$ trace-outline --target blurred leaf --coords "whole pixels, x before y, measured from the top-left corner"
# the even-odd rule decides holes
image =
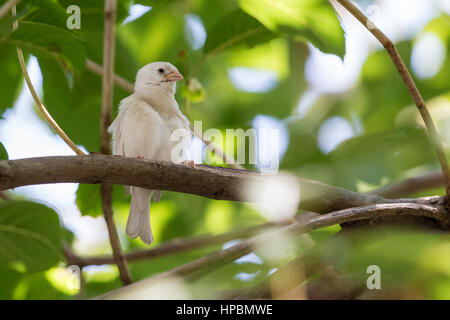
[[[19,23],[19,28],[15,31],[3,37],[3,41],[19,47],[39,57],[56,57],[61,54],[76,70],[81,71],[85,68],[86,56],[85,50],[82,39],[64,29],[41,23],[24,21]]]
[[[57,1],[51,0],[29,0],[25,2],[28,6],[32,6],[32,9],[27,11],[29,12],[24,18],[24,20],[52,25],[57,27],[66,29],[66,20],[68,16],[66,12],[66,8],[62,7]]]
[[[391,60],[385,52],[381,50],[376,52],[369,56],[364,65],[362,71],[362,81],[360,89],[353,96],[341,101],[341,105],[347,109],[353,106],[361,116],[366,133],[392,130],[395,126],[395,119],[399,112],[404,108],[413,104],[413,101],[408,91]],[[449,61],[447,58],[445,64],[437,75],[430,79],[414,79],[422,95],[426,101],[450,90],[450,79],[448,71]],[[412,49],[412,45],[410,41],[404,41],[396,44],[396,46],[408,69],[412,69],[410,60]]]
[[[333,53],[343,58],[345,51],[345,44],[344,33],[337,18],[333,8],[329,2],[324,0],[280,0],[276,1],[266,0],[239,0],[240,7],[246,12],[257,19],[270,30],[290,36],[297,40],[310,42],[324,53]]]
[[[25,274],[19,284],[15,289],[13,298],[17,300],[58,300],[69,299],[73,296],[65,294],[53,286],[46,276],[46,272],[37,272],[39,273]]]
[[[22,82],[22,72],[20,68],[18,60],[16,51],[14,47],[8,44],[0,44],[0,68],[3,72],[0,72],[0,85],[2,89],[0,92],[0,116],[7,108],[11,108],[13,106],[14,102],[18,95]]]
[[[204,46],[204,53],[207,55],[218,54],[223,51],[228,50],[234,47],[244,45],[248,47],[252,47],[260,43],[262,43],[274,38],[274,35],[269,31],[257,20],[243,12],[242,10],[236,9],[225,16],[214,26],[209,30],[207,32],[207,39]]]
[[[152,7],[158,7],[167,5],[177,0],[134,0],[133,3],[136,4],[140,4]]]
[[[41,204],[25,201],[8,202],[0,203],[0,264],[23,263],[27,272],[33,272],[45,270],[56,264],[61,258],[61,231],[58,216],[53,210]]]
[[[75,2],[72,0],[57,0],[62,7],[66,8],[71,5],[75,4],[79,6],[81,10],[81,31],[82,33],[87,30],[102,32],[103,28],[104,20],[104,0],[78,0]],[[117,2],[116,23],[119,24],[128,16],[128,12],[131,1],[129,0],[118,0]]]
[[[332,263],[345,273],[350,274],[360,281],[366,282],[368,275],[366,271],[368,266],[372,265],[376,265],[380,267],[382,275],[382,288],[385,289],[389,286],[400,283],[434,285],[430,280],[440,275],[437,273],[433,274],[424,262],[429,259],[428,252],[446,238],[442,235],[425,233],[409,230],[403,230],[388,228],[378,228],[370,230],[365,230],[350,238],[339,237],[313,249],[314,253],[319,253],[323,260]]]
[[[120,30],[120,34],[127,48],[134,53],[139,65],[143,65],[155,61],[167,61],[175,64],[179,57],[179,52],[188,50],[189,45],[185,37],[185,20],[184,13],[179,10],[175,10],[170,6],[160,6],[153,9],[142,17],[123,26]]]
[[[76,203],[80,211],[83,216],[88,216],[97,217],[103,215],[101,199],[100,190],[100,184],[79,184],[78,188],[76,192]],[[113,205],[118,204],[125,203],[129,204],[129,195],[126,194],[123,186],[119,185],[113,185]]]
[[[341,144],[333,151],[329,155],[337,185],[354,190],[356,189],[357,181],[363,181],[370,184],[380,185],[383,178],[388,178],[388,181],[395,179],[398,174],[407,170],[423,164],[429,163],[437,160],[433,149],[430,143],[425,129],[407,128],[400,128],[391,131],[382,133],[368,134],[347,140]]]
[[[69,245],[73,243],[75,239],[75,234],[70,230],[66,228],[62,227],[62,239]]]
[[[76,203],[78,208],[82,215],[86,215],[94,217],[100,216],[103,214],[102,210],[100,193],[100,189],[99,185],[91,184],[79,184],[76,194]]]
[[[188,80],[188,85],[183,87],[184,91],[184,96],[189,95],[189,97],[193,103],[204,101],[206,93],[205,89],[199,81],[195,78],[192,78]]]
[[[4,266],[5,265],[0,265],[0,299],[5,300],[10,300],[13,298],[13,294],[16,287],[22,278],[23,274],[17,271],[12,268]]]
[[[7,151],[3,144],[0,141],[0,160],[7,160],[9,159]]]
[[[38,58],[39,64],[43,77],[43,101],[51,115],[76,144],[82,144],[88,151],[93,152],[98,151],[98,147],[100,138],[99,129],[99,119],[101,100],[100,96],[101,92],[101,78],[89,72],[84,72],[80,75],[69,73],[59,64],[55,63],[52,59],[44,58]],[[73,88],[70,87],[72,81]]]

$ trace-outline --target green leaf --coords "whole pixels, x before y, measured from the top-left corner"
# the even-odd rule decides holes
[[[132,2],[135,4],[139,4],[148,6],[153,7],[159,7],[167,5],[175,1],[176,0],[136,0]]]
[[[16,51],[14,47],[7,44],[0,44],[0,70],[3,70],[0,73],[0,87],[2,88],[0,91],[0,115],[8,108],[13,107],[15,99],[17,98],[22,82],[22,73],[17,59],[17,55]]]
[[[86,52],[82,39],[77,36],[73,33],[61,28],[41,23],[24,21],[19,23],[19,28],[15,31],[5,36],[3,41],[19,47],[39,57],[55,57],[62,56],[76,69],[80,71],[84,70],[86,62]]]
[[[71,0],[57,0],[62,7],[66,8],[74,4],[79,6],[81,10],[81,31],[89,30],[102,31],[104,22],[104,0],[79,0],[75,1]],[[131,1],[129,0],[117,0],[116,17],[116,23],[119,24],[128,16],[128,11]]]
[[[83,145],[89,152],[98,152],[99,148],[100,136],[99,121],[101,102],[101,77],[98,75],[86,70],[81,74],[68,72],[62,65],[55,63],[53,59],[43,58],[38,59],[43,76],[43,80],[44,102],[48,110],[57,122],[72,139],[75,143]],[[123,43],[119,37],[116,38],[116,60],[115,73],[129,80],[134,78],[137,68],[135,60],[129,53],[128,49]],[[119,103],[122,99],[129,95],[129,93],[115,85],[114,96],[114,110],[116,110]],[[89,57],[95,61],[101,61],[101,56],[96,55]],[[99,38],[100,44],[99,52],[101,50],[101,38]]]
[[[239,0],[239,4],[242,9],[250,15],[254,17],[270,30],[286,35],[303,42],[308,41],[323,52],[336,54],[342,58],[345,53],[345,43],[344,34],[336,15],[330,3],[324,0],[279,0],[275,1],[269,0]]]
[[[414,128],[397,128],[390,131],[363,135],[345,141],[329,154],[331,165],[335,178],[335,183],[342,187],[354,190],[359,181],[372,185],[381,185],[384,179],[388,178],[388,181],[395,180],[399,174],[413,168],[426,164],[436,162],[436,157],[425,130]]]
[[[24,266],[27,272],[35,272],[45,270],[56,264],[61,258],[61,230],[58,216],[55,211],[44,205],[27,201],[16,201],[0,203],[0,264],[8,264],[15,263]]]
[[[50,113],[56,121],[73,140],[77,144],[81,144],[90,152],[98,150],[98,145],[100,140],[99,127],[99,119],[101,100],[101,81],[100,77],[92,73],[85,71],[81,75],[77,74],[73,75],[73,88],[70,87],[70,74],[65,71],[62,66],[56,63],[52,59],[40,58],[38,60],[43,76],[43,81],[44,103]]]
[[[23,277],[23,274],[17,271],[12,268],[6,266],[0,265],[0,299],[5,300],[9,300],[13,299],[13,296],[15,289]]]
[[[8,154],[6,149],[2,143],[0,143],[0,160],[8,160],[9,158]]]
[[[97,217],[103,215],[102,207],[100,191],[100,184],[80,184],[77,190],[76,195],[76,203],[80,211],[83,216],[88,216]],[[113,188],[113,206],[120,203],[126,203],[128,206],[129,200],[129,196],[125,192],[123,186],[119,185],[115,185]]]
[[[66,19],[68,18],[68,14],[66,12],[66,8],[62,7],[59,3],[53,0],[28,0],[27,4],[33,7],[26,11],[30,12],[23,19],[32,22],[38,22],[55,26],[66,29]]]
[[[189,95],[191,102],[195,103],[203,101],[205,98],[206,93],[205,89],[201,83],[195,78],[191,78],[186,86],[183,87],[183,93],[185,97]]]
[[[245,45],[249,47],[265,42],[274,38],[274,34],[266,29],[259,21],[248,15],[241,10],[236,9],[225,16],[207,32],[208,36],[204,48],[204,53],[209,55],[213,54],[217,54],[221,52],[240,45]]]
[[[77,190],[76,195],[76,203],[80,211],[83,216],[88,216],[97,217],[102,215],[102,210],[100,196],[100,189],[99,185],[91,184],[80,184]]]

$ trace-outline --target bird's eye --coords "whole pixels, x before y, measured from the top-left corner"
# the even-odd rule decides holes
[[[161,68],[157,70],[159,71],[158,72],[162,74],[163,72],[164,74],[164,70]]]

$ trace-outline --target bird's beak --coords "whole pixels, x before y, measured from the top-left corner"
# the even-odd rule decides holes
[[[184,79],[184,78],[181,73],[180,73],[177,71],[173,71],[166,75],[166,80],[169,81],[176,81]]]

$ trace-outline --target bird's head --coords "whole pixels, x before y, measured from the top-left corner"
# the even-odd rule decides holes
[[[184,78],[175,66],[167,62],[155,62],[146,65],[139,70],[136,77],[135,88],[135,92],[142,94],[147,94],[157,92],[166,92],[172,95],[175,91],[175,82]]]

